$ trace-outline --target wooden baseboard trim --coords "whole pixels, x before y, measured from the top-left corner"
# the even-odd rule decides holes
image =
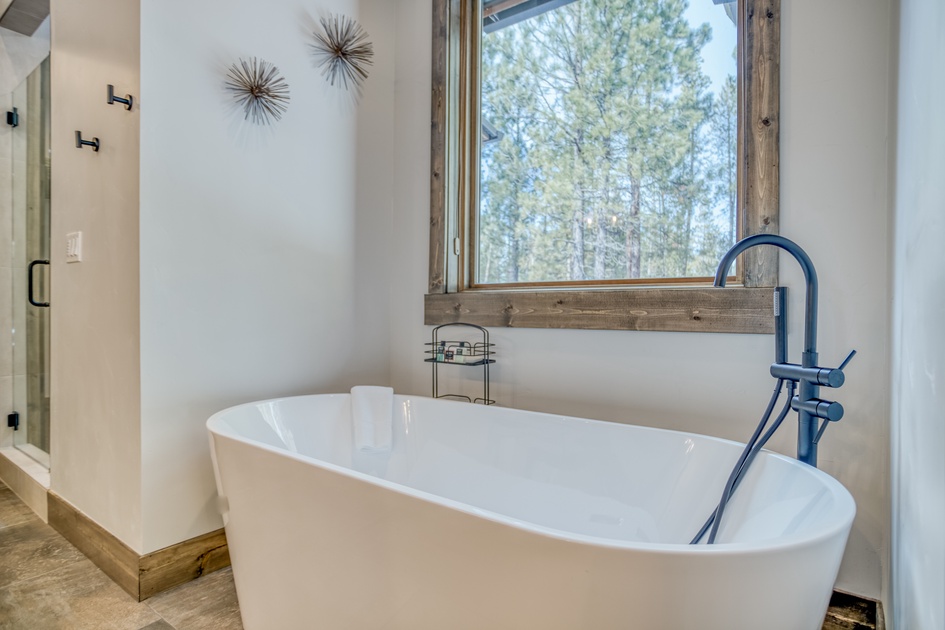
[[[120,540],[52,491],[47,494],[49,525],[76,547],[107,575],[133,597],[138,598],[138,554]]]
[[[47,494],[49,524],[85,555],[124,590],[140,601],[206,574],[229,566],[230,562],[224,530],[220,529],[145,555],[139,554],[55,493],[51,491]]]
[[[139,600],[144,600],[156,594],[197,578],[205,574],[230,566],[230,559],[224,529],[220,529],[139,557]]]

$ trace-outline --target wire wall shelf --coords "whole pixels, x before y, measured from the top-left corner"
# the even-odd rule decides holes
[[[428,347],[424,352],[428,357],[424,361],[432,364],[432,394],[434,398],[452,398],[469,402],[488,405],[495,404],[495,400],[490,398],[490,365],[494,363],[494,344],[490,343],[488,330],[478,325],[465,323],[451,323],[439,325],[432,329],[432,341],[424,345]],[[440,393],[438,371],[441,365],[453,365],[467,367],[482,368],[482,396],[473,398],[466,395],[450,393]]]

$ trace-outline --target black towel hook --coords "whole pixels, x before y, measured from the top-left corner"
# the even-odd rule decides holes
[[[133,96],[127,93],[124,98],[118,97],[114,95],[114,86],[108,83],[107,88],[107,104],[121,103],[125,105],[125,109],[131,111],[133,104]]]
[[[95,152],[98,152],[100,147],[100,142],[98,138],[94,136],[91,141],[83,139],[81,131],[75,131],[76,141],[76,148],[80,149],[84,146],[91,146]]]

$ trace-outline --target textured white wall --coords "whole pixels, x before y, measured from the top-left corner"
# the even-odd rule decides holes
[[[56,157],[53,197],[53,428],[52,489],[140,553],[146,553],[220,527],[204,422],[210,414],[231,404],[280,395],[346,390],[357,384],[389,382],[389,269],[393,152],[393,2],[340,0],[319,7],[361,18],[378,53],[359,106],[327,86],[314,67],[306,44],[318,14],[286,1],[268,3],[264,12],[253,2],[144,3],[139,17],[138,3],[92,0],[78,8],[69,2],[53,3],[53,147]],[[227,66],[241,57],[258,56],[276,63],[290,84],[292,101],[284,119],[266,130],[243,123],[230,106],[222,85]],[[63,255],[66,231],[83,230],[85,262],[66,265]],[[133,112],[104,103],[107,83],[138,99]],[[73,148],[75,130],[102,138],[101,153]]]
[[[847,384],[836,392],[825,391],[842,401],[847,412],[840,424],[827,429],[821,450],[821,468],[840,479],[855,497],[858,511],[838,581],[839,588],[879,599],[889,534],[889,470],[888,463],[890,251],[889,244],[889,186],[891,142],[890,113],[892,82],[890,28],[892,9],[890,0],[846,0],[824,3],[805,1],[782,2],[782,234],[801,242],[817,263],[821,284],[820,352],[822,364],[835,365],[852,347],[860,351],[847,371]],[[782,258],[783,279],[799,293],[801,285],[799,272]],[[795,310],[791,336],[800,343],[800,314]]]
[[[945,7],[938,0],[904,0],[901,4],[895,216],[892,409],[892,627],[903,630],[931,630],[945,627],[945,439],[945,332],[941,326],[945,311],[945,191],[945,124],[940,113],[945,97],[945,83],[939,79],[945,62]]]
[[[51,273],[51,489],[136,550],[141,544],[138,288],[138,192],[139,114],[106,104],[106,84],[113,83],[122,92],[138,93],[138,3],[119,0],[52,0],[51,64],[53,176],[52,180]],[[65,264],[65,233],[83,231],[84,263]],[[81,130],[84,137],[100,137],[101,152],[75,148],[74,130]]]
[[[846,484],[857,500],[858,512],[837,586],[859,594],[879,597],[888,531],[888,351],[889,303],[888,202],[889,0],[794,0],[782,3],[782,234],[802,244],[818,267],[821,283],[820,350],[823,364],[836,365],[852,347],[861,352],[848,369],[848,383],[835,394],[848,410],[844,420],[826,432],[820,451],[820,466]],[[605,331],[496,329],[492,331],[499,355],[492,373],[495,396],[502,405],[699,432],[743,441],[749,436],[774,384],[766,371],[773,358],[773,339],[766,336],[707,335]],[[430,0],[402,0],[397,18],[396,145],[397,149],[392,304],[392,380],[398,392],[430,394],[430,373],[420,354],[430,332],[423,324],[422,300],[427,280],[429,174]],[[802,336],[802,277],[793,259],[782,257],[782,282],[791,288],[791,354],[797,360]],[[789,427],[772,446],[779,451],[794,454],[794,427]]]
[[[388,271],[393,153],[393,3],[332,0],[305,7],[287,0],[269,2],[168,0],[142,3],[141,36],[141,314],[143,550],[147,552],[220,527],[204,422],[211,413],[233,404],[282,395],[342,391],[361,383],[385,384],[389,381]],[[315,68],[308,48],[314,23],[324,10],[358,17],[375,45],[375,63],[357,108],[327,85]],[[228,65],[253,55],[276,64],[290,86],[291,100],[284,118],[269,128],[253,127],[234,111],[222,86]]]

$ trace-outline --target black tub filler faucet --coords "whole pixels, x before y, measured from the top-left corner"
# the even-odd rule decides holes
[[[728,271],[738,255],[750,248],[761,245],[773,245],[790,253],[800,265],[805,277],[806,293],[804,346],[800,364],[788,363],[787,358],[786,287],[775,287],[774,293],[775,335],[775,361],[770,368],[771,375],[776,378],[797,383],[797,395],[792,398],[791,406],[798,414],[797,459],[816,467],[817,463],[817,445],[828,424],[840,420],[844,412],[841,403],[819,399],[819,387],[839,388],[845,381],[843,370],[857,351],[852,351],[838,368],[823,368],[817,366],[818,356],[816,347],[817,329],[818,285],[816,270],[808,255],[795,242],[778,235],[761,234],[748,237],[736,243],[721,259],[713,285],[724,288]]]

